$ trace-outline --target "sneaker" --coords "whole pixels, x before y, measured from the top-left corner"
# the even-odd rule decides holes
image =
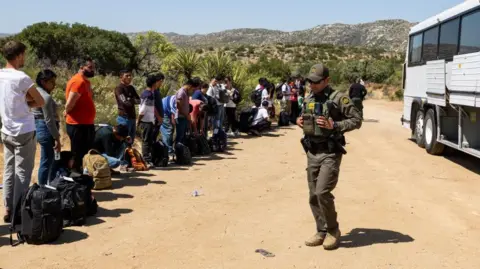
[[[314,247],[319,246],[323,244],[327,233],[321,232],[316,233],[316,234],[306,241],[305,240],[305,245],[310,247]]]
[[[227,136],[230,137],[234,137],[235,135],[231,130],[228,134],[227,132]]]
[[[148,169],[152,169],[156,168],[154,164],[150,162],[147,163],[147,167]]]
[[[239,131],[235,131],[237,132],[234,132],[235,137],[239,137],[240,136],[240,132]]]
[[[128,172],[128,165],[121,165],[119,169],[121,173],[122,172]]]
[[[328,232],[327,233],[326,237],[323,243],[323,246],[325,250],[333,250],[339,247],[341,233],[339,229],[336,229],[336,230]]]

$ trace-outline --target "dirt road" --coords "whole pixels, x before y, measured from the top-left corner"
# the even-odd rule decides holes
[[[371,120],[364,123],[361,130],[348,134],[348,153],[343,160],[339,183],[335,192],[340,225],[343,234],[341,248],[329,253],[320,248],[306,248],[302,242],[314,233],[314,223],[308,204],[308,192],[305,168],[306,158],[299,144],[301,131],[293,127],[280,130],[270,137],[233,140],[229,153],[198,161],[190,168],[171,167],[166,171],[158,171],[114,181],[114,190],[95,193],[101,207],[97,217],[90,219],[86,227],[68,228],[55,245],[37,246],[24,245],[13,248],[8,245],[8,226],[0,226],[0,268],[199,268],[446,268],[480,268],[480,180],[477,160],[461,154],[454,154],[448,158],[431,156],[408,140],[409,132],[400,126],[401,104],[381,101],[367,101],[364,117]],[[266,258],[254,252],[259,247],[275,253],[274,258]],[[192,197],[191,192],[196,189],[204,193],[201,197]]]

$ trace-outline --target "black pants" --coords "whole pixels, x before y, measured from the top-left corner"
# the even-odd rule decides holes
[[[75,156],[75,163],[74,167],[78,172],[82,173],[83,162],[83,158],[93,146],[95,135],[95,129],[94,125],[73,125],[67,124],[66,127],[68,135],[70,139],[71,145],[71,151]]]
[[[238,122],[236,118],[236,107],[234,108],[230,107],[226,107],[226,111],[227,119],[225,126],[225,131],[228,132],[228,131],[231,127],[232,132],[236,132],[238,129]]]
[[[297,101],[292,101],[291,107],[291,111],[290,120],[293,124],[296,124],[296,120],[299,116],[300,113],[298,103]]]
[[[154,123],[141,122],[139,127],[142,133],[142,154],[144,159],[146,163],[152,162],[152,147],[153,149],[155,130],[154,131],[155,126]]]
[[[264,119],[263,119],[255,125],[253,125],[252,124],[251,129],[261,132],[268,130],[271,126],[271,122],[268,121]]]

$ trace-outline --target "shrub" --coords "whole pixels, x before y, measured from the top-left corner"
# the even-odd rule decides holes
[[[125,68],[137,68],[136,61],[136,50],[126,35],[118,32],[105,30],[76,23],[71,25],[67,24],[42,22],[31,25],[26,28],[20,33],[12,38],[21,40],[31,45],[39,60],[48,60],[50,64],[54,65],[60,62],[64,62],[71,68],[75,68],[76,60],[88,55],[96,60],[97,66],[100,72],[105,74],[115,72]]]

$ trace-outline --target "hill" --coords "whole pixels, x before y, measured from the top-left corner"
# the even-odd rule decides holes
[[[183,47],[192,47],[197,48],[245,45],[265,45],[278,43],[291,44],[301,43],[310,44],[328,44],[350,46],[358,46],[384,49],[390,51],[404,51],[407,43],[409,29],[415,24],[404,20],[380,20],[371,23],[355,24],[342,24],[340,23],[321,25],[306,30],[289,32],[264,29],[251,29],[247,28],[228,30],[220,32],[207,34],[183,35],[175,33],[164,33],[171,43]]]

